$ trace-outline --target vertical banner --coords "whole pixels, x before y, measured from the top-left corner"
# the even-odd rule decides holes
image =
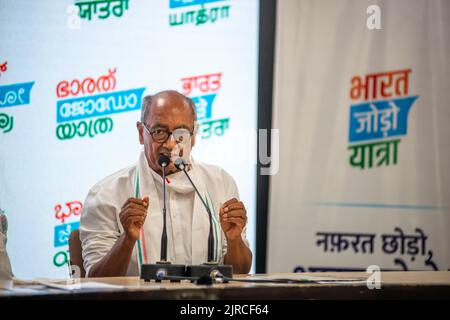
[[[260,6],[257,0],[234,1],[230,0],[163,0],[159,1],[115,0],[1,1],[0,36],[2,40],[0,51],[0,208],[8,216],[9,226],[7,247],[15,276],[23,278],[42,277],[66,278],[68,274],[68,241],[70,233],[79,228],[79,218],[87,192],[99,180],[137,161],[140,150],[136,122],[140,120],[141,101],[145,95],[171,89],[192,97],[196,104],[200,125],[193,156],[202,161],[221,166],[235,178],[249,216],[248,237],[254,252],[255,225],[256,155],[256,135],[241,135],[244,131],[257,132],[257,103],[258,11]],[[246,161],[240,162],[230,160],[245,145]]]
[[[384,270],[448,270],[450,266],[450,132],[450,40],[448,36],[450,3],[446,1],[316,1],[279,1],[277,27],[274,127],[280,129],[280,170],[271,180],[270,201],[268,263],[268,272],[365,270],[373,264]]]

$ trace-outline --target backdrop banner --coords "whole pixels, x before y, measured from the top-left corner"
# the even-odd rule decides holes
[[[278,2],[276,43],[274,127],[280,129],[280,169],[271,179],[268,242],[268,272],[364,270],[372,264],[384,270],[447,270],[450,266],[450,42],[450,1],[405,0],[387,1],[342,0],[330,1],[284,0]]]
[[[43,0],[37,1],[15,0],[0,0],[0,208],[8,216],[9,226],[7,247],[14,273],[18,278],[49,277],[68,277],[68,239],[70,232],[79,227],[79,218],[87,192],[99,180],[137,161],[141,151],[135,121],[139,121],[142,96],[173,88],[192,98],[197,106],[199,128],[193,154],[196,159],[223,167],[235,178],[249,216],[248,237],[254,252],[255,224],[256,156],[259,2],[255,0],[236,1],[222,0],[168,0],[152,1],[130,0]]]

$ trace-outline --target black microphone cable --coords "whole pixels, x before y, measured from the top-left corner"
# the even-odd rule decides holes
[[[182,158],[177,158],[174,162],[175,167],[181,171],[183,171],[191,184],[193,187],[197,195],[201,201],[207,212],[210,224],[208,239],[208,262],[213,262],[214,260],[214,254],[213,250],[214,246],[214,240],[212,222],[212,214],[210,209],[201,195],[199,191],[196,186],[187,172],[185,168],[185,163]]]

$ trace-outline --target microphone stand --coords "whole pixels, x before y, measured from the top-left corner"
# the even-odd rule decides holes
[[[212,214],[209,207],[206,203],[189,175],[186,170],[184,162],[180,157],[174,163],[177,169],[184,172],[194,189],[197,195],[200,199],[208,214],[210,227],[209,229],[208,242],[208,261],[200,265],[188,265],[186,268],[186,276],[191,277],[198,278],[206,276],[210,276],[214,275],[218,273],[224,276],[224,282],[228,282],[228,279],[231,279],[233,275],[233,269],[232,265],[228,265],[218,264],[214,259],[214,242],[213,229]]]
[[[170,158],[167,156],[161,155],[158,162],[162,168],[163,190],[163,229],[161,239],[160,261],[155,264],[142,264],[140,278],[145,280],[147,282],[154,279],[156,282],[160,282],[166,277],[173,277],[170,281],[178,282],[186,276],[186,266],[181,264],[171,264],[171,262],[167,260],[167,243],[166,220],[166,175],[165,171],[167,166],[170,162]]]

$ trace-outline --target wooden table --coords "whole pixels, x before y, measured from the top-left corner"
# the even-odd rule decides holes
[[[182,299],[194,300],[198,299],[217,300],[224,299],[239,300],[306,299],[450,299],[450,271],[420,272],[409,271],[407,272],[381,272],[381,289],[369,289],[365,282],[369,275],[363,272],[280,274],[271,274],[269,275],[284,278],[302,275],[320,277],[333,277],[341,279],[360,279],[360,282],[334,283],[272,284],[231,282],[226,284],[200,285],[188,282],[175,283],[167,282],[158,283],[154,282],[145,282],[136,277],[101,278],[81,279],[82,282],[91,281],[123,286],[122,288],[106,289],[84,289],[72,291],[32,286],[32,284],[21,286],[22,290],[0,290],[0,300],[35,299],[133,299],[141,300]],[[25,292],[26,288],[36,288],[31,292]],[[246,275],[237,275],[236,278],[242,278]]]

